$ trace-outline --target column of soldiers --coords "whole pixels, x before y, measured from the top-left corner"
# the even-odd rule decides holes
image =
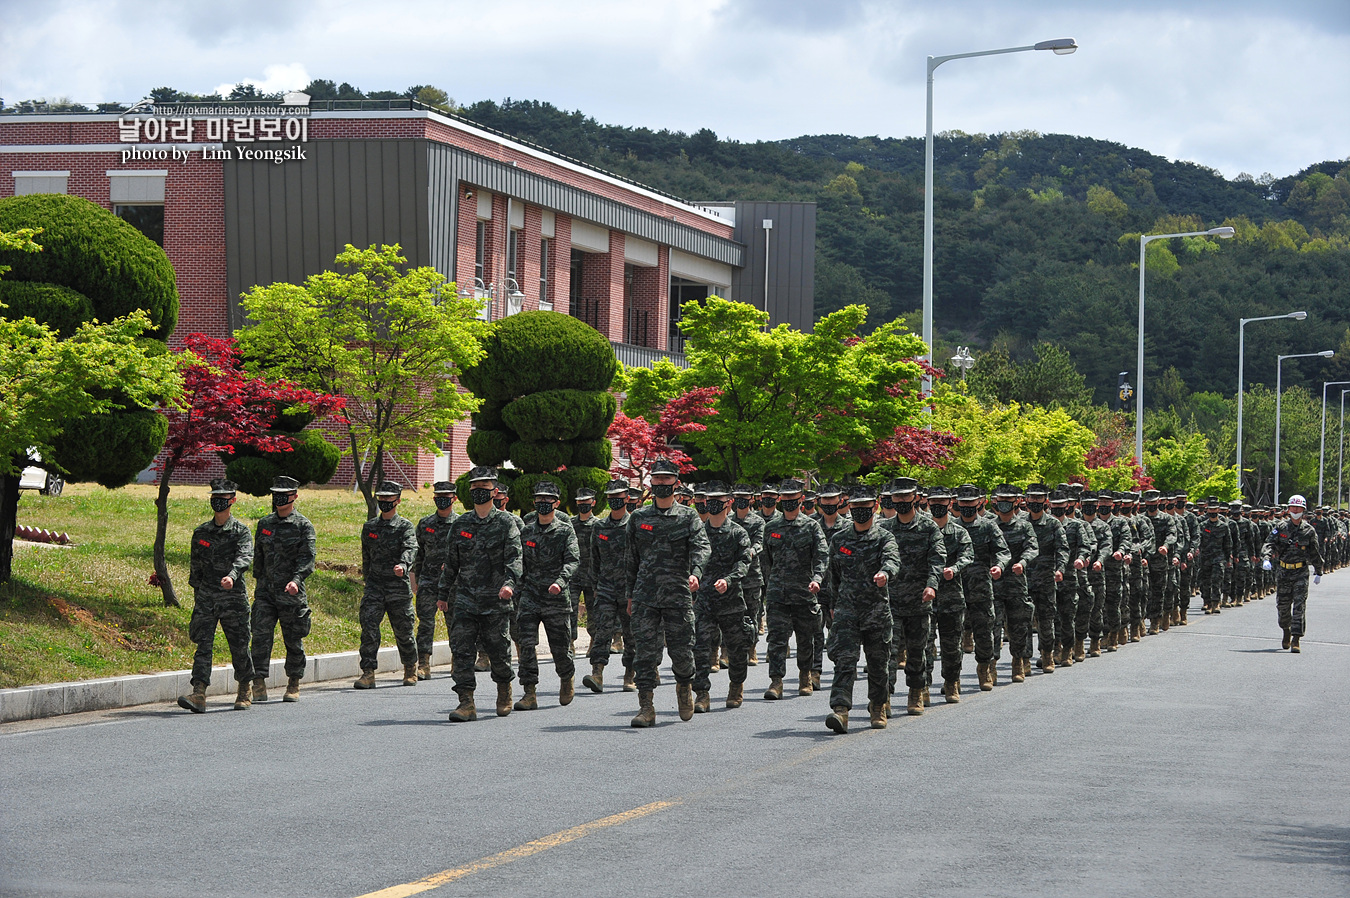
[[[943,699],[958,704],[964,653],[974,653],[979,690],[992,691],[1005,642],[1011,657],[1011,682],[1025,682],[1039,641],[1038,669],[1047,674],[1187,623],[1189,600],[1197,592],[1207,615],[1275,593],[1284,648],[1297,653],[1306,628],[1307,580],[1339,567],[1350,543],[1350,516],[1291,497],[1286,513],[1209,499],[1198,507],[1180,493],[1088,491],[1078,484],[997,486],[987,511],[985,490],[973,485],[922,489],[913,478],[897,478],[879,489],[824,484],[808,507],[805,483],[792,478],[762,488],[711,481],[685,493],[677,466],[662,458],[652,468],[650,504],[623,479],[610,481],[599,517],[593,491],[577,492],[577,517],[562,513],[559,485],[541,478],[534,488],[534,511],[523,519],[505,511],[495,469],[477,466],[469,474],[470,510],[453,514],[454,483],[433,486],[434,511],[413,524],[398,513],[402,487],[385,481],[376,493],[380,513],[362,526],[361,689],[374,688],[382,620],[390,619],[407,686],[429,678],[436,615],[443,615],[450,635],[454,689],[461,700],[450,721],[476,720],[476,672],[488,671],[497,687],[496,715],[539,708],[539,630],[549,642],[561,706],[573,702],[575,626],[584,600],[590,643],[585,688],[601,694],[610,657],[619,652],[623,691],[639,693],[634,728],[653,726],[661,657],[669,655],[681,720],[712,709],[712,673],[728,670],[727,709],[742,706],[748,666],[756,664],[761,612],[767,619],[768,701],[783,699],[790,645],[795,644],[798,696],[819,691],[823,656],[835,664],[826,726],[847,733],[858,660],[865,660],[870,726],[884,729],[902,669],[909,715],[923,715],[940,665]],[[224,479],[211,483],[212,518],[193,533],[190,582],[197,596],[189,633],[198,646],[185,710],[204,711],[217,622],[225,632],[239,686],[235,709],[267,699],[266,682],[277,625],[286,647],[287,701],[297,701],[307,663],[302,642],[311,625],[304,584],[315,568],[315,528],[295,509],[300,484],[281,476],[272,487],[273,512],[258,523],[255,537],[231,514],[236,487]],[[514,702],[511,642],[515,642],[523,696]],[[243,577],[252,565],[257,584],[251,611]]]

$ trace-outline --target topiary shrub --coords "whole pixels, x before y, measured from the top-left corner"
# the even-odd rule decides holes
[[[483,344],[485,354],[478,364],[461,372],[459,381],[480,398],[504,402],[541,390],[572,389],[594,391],[607,390],[617,371],[617,362],[610,341],[593,328],[570,316],[558,312],[528,311],[502,319],[494,324]]]
[[[559,441],[526,441],[522,440],[511,444],[509,457],[515,466],[526,472],[535,473],[551,472],[562,466],[570,464],[573,453],[573,444]]]
[[[479,410],[471,415],[475,427],[480,430],[504,430],[508,427],[503,419],[502,413],[506,403],[492,400],[484,399],[481,404]]]
[[[341,454],[339,449],[323,437],[319,431],[304,430],[298,433],[285,435],[292,447],[291,451],[264,452],[248,446],[241,446],[233,453],[221,453],[220,458],[227,467],[227,477],[230,464],[245,458],[254,458],[268,461],[273,467],[272,477],[282,475],[291,476],[303,485],[312,483],[323,484],[328,483],[336,472]],[[263,495],[270,487],[272,480],[268,481],[262,492],[244,491],[256,495]],[[268,434],[275,436],[283,435],[274,430]],[[238,483],[243,483],[231,476]]]
[[[513,440],[510,434],[495,430],[477,430],[468,437],[466,450],[471,461],[476,465],[500,465],[510,457],[510,450]]]
[[[612,462],[613,454],[611,441],[607,439],[577,441],[572,443],[573,453],[570,465],[583,467],[608,469]]]
[[[533,492],[536,485],[543,480],[548,480],[557,485],[564,501],[560,503],[560,507],[565,506],[569,491],[566,480],[562,475],[566,472],[550,473],[523,473],[516,477],[510,488],[510,501],[509,506],[520,510],[531,511],[534,503]]]
[[[14,282],[0,279],[0,301],[5,307],[0,312],[3,317],[13,320],[29,317],[52,328],[63,338],[71,337],[81,325],[95,317],[93,304],[86,296],[70,288],[48,283]]]
[[[501,417],[523,440],[559,440],[598,439],[604,435],[618,410],[615,397],[607,391],[587,391],[567,389],[531,393],[510,403],[502,410]]]
[[[166,340],[176,325],[179,304],[174,270],[163,250],[128,223],[99,206],[75,196],[36,194],[0,199],[0,231],[12,231],[22,228],[43,228],[38,238],[42,252],[0,251],[0,264],[13,266],[5,276],[6,281],[49,284],[68,288],[91,300],[94,317],[106,322],[144,308],[153,326],[147,335]]]
[[[225,476],[236,483],[239,490],[247,494],[260,497],[268,494],[271,486],[277,476],[284,473],[278,465],[268,458],[256,456],[240,456],[231,460],[225,467]]]
[[[71,482],[96,482],[108,488],[117,488],[132,482],[140,472],[149,466],[163,446],[167,434],[168,422],[166,417],[152,410],[134,408],[74,419],[67,423],[63,432],[53,443],[55,454],[53,461],[66,470],[65,479]]]
[[[581,488],[588,487],[596,493],[597,512],[603,513],[605,500],[604,491],[610,479],[610,475],[607,469],[574,465],[558,473],[566,482],[566,494],[564,506],[570,511],[575,511],[575,493]]]

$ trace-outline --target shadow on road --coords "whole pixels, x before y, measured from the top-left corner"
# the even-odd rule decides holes
[[[452,726],[446,717],[451,709],[446,710],[433,719],[410,719],[398,720],[388,719],[364,721],[358,724],[359,726],[374,727],[401,726]]]
[[[827,731],[807,731],[800,729],[785,729],[771,730],[753,734],[753,738],[760,739],[771,739],[800,738],[815,742],[831,740],[835,734]],[[823,721],[820,725],[823,727]]]
[[[1240,653],[1260,653],[1264,654],[1273,653],[1287,653],[1287,651],[1277,646],[1267,648],[1247,649],[1233,649],[1229,651]]]
[[[1256,860],[1295,864],[1315,864],[1335,868],[1344,875],[1350,876],[1350,827],[1340,826],[1283,826],[1274,829],[1267,835],[1259,837],[1259,841],[1267,847],[1271,853],[1251,856]]]

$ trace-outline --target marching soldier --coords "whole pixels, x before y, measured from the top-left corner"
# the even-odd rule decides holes
[[[1314,584],[1320,584],[1323,561],[1316,532],[1304,519],[1306,501],[1302,495],[1290,496],[1288,507],[1288,519],[1277,524],[1264,544],[1262,569],[1276,571],[1277,616],[1283,635],[1282,647],[1294,653],[1301,653],[1300,640],[1306,631],[1306,605],[1308,589],[1308,577],[1311,570]]]
[[[994,656],[990,664],[991,678],[1001,652],[1003,628],[1006,624],[1012,667],[1011,682],[1024,682],[1029,673],[1033,650],[1031,624],[1034,606],[1028,590],[1026,572],[1039,555],[1039,540],[1028,518],[1018,510],[1017,501],[1022,492],[1017,487],[1004,483],[995,488],[993,496],[995,513],[998,525],[1009,551],[1010,565],[994,578],[995,625],[991,640]]]
[[[692,686],[696,694],[694,706],[695,714],[710,711],[710,678],[718,634],[723,638],[728,661],[729,685],[726,708],[739,708],[742,703],[752,625],[747,615],[741,585],[754,559],[750,537],[742,527],[728,517],[728,507],[731,494],[722,481],[711,481],[704,486],[708,515],[704,527],[710,546],[710,554],[695,601],[696,636],[694,650],[695,675]]]
[[[927,685],[932,683],[936,639],[941,638],[941,656],[944,700],[948,703],[958,703],[960,699],[960,677],[964,656],[961,650],[966,604],[963,586],[963,574],[974,561],[972,542],[967,530],[950,518],[950,506],[956,494],[947,487],[934,486],[928,492],[930,518],[942,534],[945,560],[935,599],[932,604],[933,614],[925,660]]]
[[[1054,673],[1057,647],[1056,630],[1058,608],[1057,599],[1057,587],[1064,579],[1065,570],[1069,563],[1069,549],[1063,526],[1051,515],[1046,514],[1049,489],[1044,483],[1029,484],[1025,491],[1028,519],[1036,535],[1039,552],[1027,571],[1028,588],[1035,608],[1041,655],[1039,665],[1045,673]]]
[[[828,558],[828,547],[819,524],[801,512],[800,506],[804,485],[801,480],[785,479],[778,488],[780,513],[766,523],[765,549],[768,571],[766,594],[768,625],[768,654],[770,685],[763,696],[767,700],[782,699],[789,640],[795,633],[799,676],[798,694],[805,696],[813,693],[811,670],[814,656],[814,643],[820,628],[821,612],[818,599]]]
[[[909,690],[907,712],[911,715],[922,715],[927,704],[927,675],[925,654],[930,633],[930,616],[938,585],[942,580],[946,557],[943,536],[932,518],[917,509],[918,484],[913,478],[897,478],[890,486],[896,512],[892,529],[897,545],[900,562],[896,579],[888,586],[893,620],[893,632],[889,673],[888,691],[894,692],[902,647],[905,654],[906,684]],[[869,679],[873,674],[869,665]]]
[[[384,481],[378,488],[375,495],[380,513],[362,526],[362,565],[365,587],[359,610],[361,629],[360,654],[361,677],[353,684],[356,689],[374,689],[378,660],[381,621],[388,615],[404,670],[402,684],[410,687],[418,682],[414,611],[410,575],[417,552],[417,541],[413,523],[396,512],[401,500],[402,485],[392,481]]]
[[[758,624],[761,619],[764,593],[764,577],[762,562],[765,527],[764,518],[751,508],[753,492],[749,484],[739,483],[732,487],[734,520],[746,531],[751,543],[752,559],[749,571],[741,583],[748,616],[753,626],[753,631],[750,635],[747,663],[752,666],[757,665]]]
[[[576,534],[569,521],[559,520],[556,512],[560,499],[559,487],[551,481],[540,479],[534,487],[535,517],[522,531],[522,575],[518,596],[519,674],[524,696],[513,706],[518,711],[538,709],[537,686],[539,679],[537,648],[541,624],[544,629],[560,682],[559,705],[566,706],[574,699],[574,668],[571,651],[571,625],[572,607],[569,586],[580,560]]]
[[[300,484],[293,478],[283,475],[276,478],[270,490],[274,511],[259,522],[256,529],[254,567],[256,583],[251,619],[253,670],[253,702],[268,701],[266,685],[276,628],[279,622],[286,651],[285,670],[289,680],[282,701],[295,703],[299,697],[299,685],[307,667],[303,639],[311,630],[311,617],[305,594],[305,581],[314,572],[316,536],[312,523],[294,509]]]
[[[433,499],[435,511],[419,520],[416,529],[418,548],[417,555],[412,567],[412,587],[416,597],[418,666],[418,680],[428,680],[431,676],[431,660],[439,594],[438,585],[449,533],[455,518],[453,511],[455,484],[450,481],[438,481],[433,484]],[[447,637],[452,622],[446,617]]]
[[[975,484],[963,484],[957,491],[958,522],[967,530],[971,539],[974,561],[962,574],[966,605],[965,626],[977,664],[977,678],[981,691],[991,691],[996,683],[995,662],[998,654],[993,640],[995,617],[994,578],[1001,577],[1011,562],[1011,556],[1002,532],[992,516],[984,513],[981,507],[984,497],[983,491]]]
[[[614,637],[621,633],[623,638],[622,665],[624,669],[623,691],[631,692],[637,689],[633,669],[635,654],[626,586],[627,568],[626,530],[629,515],[626,502],[628,487],[624,481],[614,478],[605,489],[609,512],[592,530],[592,553],[596,579],[594,601],[587,606],[592,628],[589,656],[593,671],[582,679],[583,685],[595,693],[603,692],[603,671],[608,662]]]

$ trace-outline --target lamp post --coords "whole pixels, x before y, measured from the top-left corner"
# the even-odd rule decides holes
[[[923,339],[927,347],[926,359],[931,366],[933,359],[933,230],[934,213],[933,202],[934,159],[933,122],[933,75],[937,67],[950,60],[1037,50],[1050,50],[1057,55],[1066,55],[1074,53],[1078,46],[1072,37],[1044,41],[1031,45],[940,56],[927,56],[927,98],[923,252],[924,256],[922,313],[923,317]],[[925,374],[922,383],[924,392],[932,390],[931,376]]]
[[[1285,359],[1294,358],[1314,357],[1329,358],[1335,354],[1331,349],[1323,352],[1283,355],[1277,356],[1277,402],[1276,406],[1273,504],[1279,505],[1281,423],[1282,380],[1282,363]]]
[[[1144,316],[1145,294],[1145,261],[1147,244],[1155,240],[1197,236],[1215,236],[1223,238],[1232,238],[1235,233],[1234,228],[1225,226],[1202,231],[1140,236],[1139,273],[1139,295],[1137,357],[1135,396],[1136,438],[1136,463],[1142,467],[1143,463],[1144,373]]]
[[[1244,495],[1243,488],[1242,449],[1243,415],[1243,400],[1245,389],[1244,369],[1245,357],[1245,325],[1252,322],[1281,319],[1304,320],[1308,316],[1305,310],[1284,315],[1266,316],[1240,319],[1240,329],[1237,405],[1237,433],[1236,464],[1240,499]]]
[[[967,370],[974,366],[976,361],[973,355],[969,351],[969,347],[965,346],[959,346],[956,354],[949,360],[961,370],[963,383],[966,379]]]
[[[1341,390],[1341,410],[1340,435],[1338,461],[1338,473],[1337,496],[1336,502],[1338,510],[1340,508],[1342,496],[1342,475],[1344,468],[1345,420],[1345,397],[1350,390]]]
[[[1328,386],[1350,384],[1350,381],[1342,381],[1338,382],[1323,382],[1321,436],[1319,454],[1319,467],[1318,498],[1317,505],[1321,506],[1323,502],[1323,486],[1325,451],[1326,398],[1326,390]]]

